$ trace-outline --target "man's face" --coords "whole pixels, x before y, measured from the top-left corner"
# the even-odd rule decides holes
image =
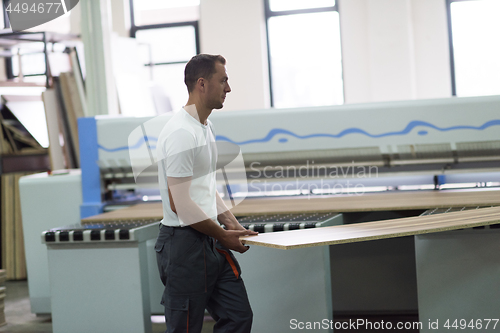
[[[208,108],[215,109],[222,109],[223,105],[227,93],[231,92],[231,89],[228,83],[228,78],[225,66],[219,62],[215,63],[216,72],[212,76],[207,82],[206,99],[206,103]]]

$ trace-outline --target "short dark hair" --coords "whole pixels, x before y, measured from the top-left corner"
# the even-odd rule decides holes
[[[197,81],[200,77],[209,80],[216,71],[215,64],[219,62],[224,65],[227,63],[224,57],[220,55],[198,54],[190,59],[190,60],[186,65],[184,73],[184,81],[188,89],[189,93],[193,91]]]

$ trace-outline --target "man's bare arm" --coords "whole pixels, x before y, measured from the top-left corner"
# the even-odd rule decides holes
[[[227,230],[246,230],[238,221],[236,218],[226,205],[220,196],[220,195],[217,190],[216,192],[217,208],[217,212],[218,216],[217,217],[219,222],[226,226]]]
[[[208,217],[205,213],[191,198],[189,194],[189,190],[191,182],[191,177],[184,177],[180,178],[174,177],[167,177],[169,196],[171,203],[171,208],[185,224],[189,225],[196,230],[214,238],[218,240],[221,244],[230,249],[242,253],[248,250],[248,246],[244,246],[239,239],[240,236],[254,235],[258,233],[243,228],[243,230],[225,230],[214,221]]]

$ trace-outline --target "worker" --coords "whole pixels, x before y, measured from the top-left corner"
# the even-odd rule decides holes
[[[189,96],[187,104],[172,116],[160,133],[157,144],[158,171],[164,215],[155,247],[160,276],[165,287],[162,299],[168,333],[202,332],[205,308],[216,321],[213,332],[250,333],[253,316],[239,265],[231,250],[243,253],[249,249],[240,242],[240,236],[254,235],[258,233],[243,228],[221,198],[216,188],[216,170],[217,150],[213,125],[208,118],[214,109],[222,109],[227,93],[231,91],[225,66],[226,60],[220,55],[199,54],[193,57],[185,66],[185,81]]]

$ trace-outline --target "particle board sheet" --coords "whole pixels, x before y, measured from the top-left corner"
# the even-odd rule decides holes
[[[51,170],[59,170],[65,168],[65,158],[63,148],[60,143],[60,122],[59,116],[61,112],[58,99],[57,98],[57,92],[53,89],[48,89],[42,93],[42,99],[44,103],[49,139],[49,153],[51,166]]]
[[[74,140],[78,140],[78,135],[75,131],[75,124],[76,120],[72,109],[67,110],[70,106],[67,100],[65,102],[65,93],[67,96],[67,90],[61,79],[53,77],[53,84],[56,95],[56,100],[57,104],[56,109],[59,114],[57,118],[59,125],[59,129],[64,142],[63,149],[67,169],[78,168],[77,156],[78,152],[75,147]]]
[[[61,93],[68,122],[71,139],[75,153],[75,157],[77,165],[80,163],[79,158],[78,126],[77,119],[84,116],[83,106],[79,94],[75,77],[71,71],[67,73],[60,73],[60,81]]]
[[[500,207],[492,207],[473,210],[461,211],[444,214],[430,215],[396,219],[319,228],[260,234],[256,236],[249,236],[240,238],[246,245],[256,245],[280,249],[291,249],[358,242],[438,232],[483,226],[500,224]]]
[[[399,192],[369,193],[361,195],[326,196],[312,197],[269,198],[247,199],[231,210],[235,216],[270,213],[322,212],[334,211],[339,212],[380,211],[393,210],[407,210],[452,207],[468,207],[500,205],[500,190],[442,190],[437,191]]]
[[[398,210],[405,210],[450,207],[470,207],[500,205],[500,190],[486,190],[482,191],[435,191],[374,193],[357,196],[335,196],[271,198],[247,199],[231,210],[235,216],[241,216],[282,213],[350,212],[365,211]],[[142,203],[136,205],[82,219],[82,223],[92,223],[118,221],[159,220],[163,219],[162,203]],[[227,206],[231,206],[228,201]]]
[[[82,219],[80,223],[84,224],[107,223],[116,222],[121,222],[121,223],[142,221],[147,220],[153,220],[158,221],[162,219],[163,217],[162,203],[144,203],[138,204],[129,207],[108,212],[100,214],[90,217]]]

